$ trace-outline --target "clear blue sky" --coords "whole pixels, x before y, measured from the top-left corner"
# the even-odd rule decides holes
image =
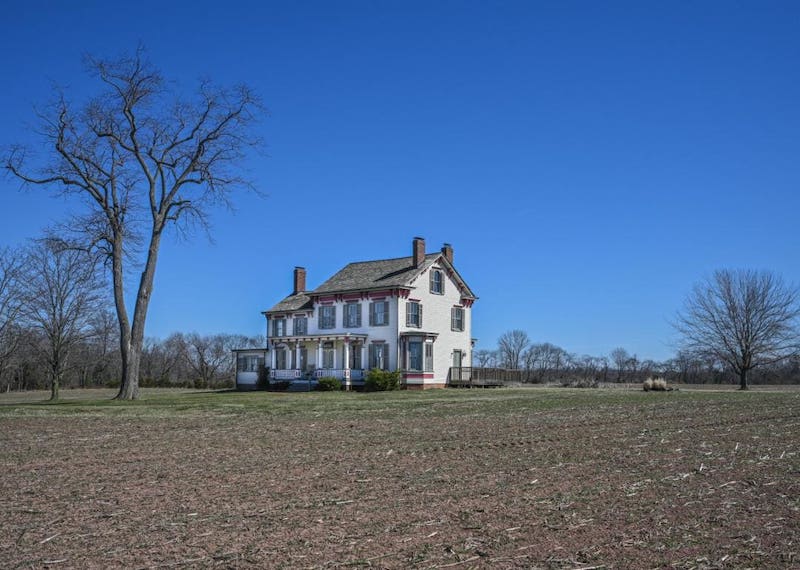
[[[271,114],[261,125],[269,154],[247,164],[251,176],[268,197],[242,196],[236,212],[213,212],[214,244],[201,235],[189,242],[167,240],[160,261],[146,334],[163,337],[173,331],[262,333],[262,311],[290,292],[292,267],[306,265],[312,288],[349,261],[409,255],[412,236],[424,236],[433,251],[446,241],[454,244],[456,265],[478,295],[472,328],[481,348],[492,348],[502,331],[521,327],[536,341],[548,341],[580,354],[603,355],[620,345],[643,358],[666,358],[672,354],[670,320],[694,282],[721,266],[771,269],[793,283],[800,281],[800,7],[798,2],[235,2],[53,2],[5,1],[0,30],[3,87],[0,91],[0,144],[31,141],[35,105],[46,103],[53,83],[66,86],[76,99],[95,88],[82,72],[82,54],[113,55],[142,43],[161,70],[189,91],[201,75],[226,83],[246,81],[261,94]],[[0,245],[18,245],[73,207],[40,191],[20,191],[16,181],[0,177]]]

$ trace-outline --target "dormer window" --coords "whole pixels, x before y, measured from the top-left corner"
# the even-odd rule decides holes
[[[444,276],[442,271],[438,269],[433,269],[430,273],[430,292],[434,294],[444,294]]]

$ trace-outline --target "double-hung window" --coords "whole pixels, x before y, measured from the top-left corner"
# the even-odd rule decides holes
[[[444,276],[443,271],[437,269],[433,269],[430,273],[430,292],[434,294],[438,294],[440,295],[444,294]]]
[[[419,340],[410,340],[408,343],[408,352],[407,369],[414,371],[423,371],[423,342]]]
[[[293,320],[294,329],[293,332],[294,335],[303,335],[307,334],[307,317],[303,316],[295,316]]]
[[[331,329],[335,328],[336,314],[336,307],[333,305],[321,305],[319,309],[318,317],[319,321],[318,325],[320,329]]]
[[[461,307],[453,307],[451,310],[451,330],[456,331],[464,331],[464,309]]]
[[[361,303],[350,302],[344,306],[344,327],[353,328],[357,328],[361,326]]]
[[[286,318],[278,318],[273,320],[273,337],[279,337],[286,336]]]
[[[388,369],[388,343],[374,343],[369,345],[369,369],[375,369],[375,368],[384,370]]]
[[[409,327],[422,328],[422,306],[419,302],[411,301],[406,304],[406,325]]]
[[[387,326],[389,323],[389,302],[385,300],[377,300],[369,304],[369,322],[370,326]]]

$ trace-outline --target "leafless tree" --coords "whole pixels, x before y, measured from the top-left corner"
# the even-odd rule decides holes
[[[798,289],[785,284],[779,276],[767,271],[739,270],[718,270],[708,279],[696,285],[678,315],[675,326],[683,338],[684,350],[723,361],[735,372],[739,379],[740,389],[746,390],[748,386],[748,373],[755,368],[772,364],[798,354],[800,347]]]
[[[473,352],[473,358],[477,366],[482,368],[494,366],[496,365],[497,355],[495,351],[485,349],[481,349]]]
[[[224,89],[202,81],[193,101],[183,100],[171,91],[172,83],[164,80],[158,70],[146,61],[140,48],[133,56],[109,60],[88,58],[89,71],[99,80],[102,92],[76,113],[62,96],[49,113],[42,115],[45,142],[52,160],[44,164],[33,164],[22,148],[13,149],[6,160],[6,168],[25,183],[50,186],[64,194],[78,194],[88,206],[87,214],[69,224],[82,230],[79,242],[106,255],[112,276],[114,301],[119,324],[122,376],[118,399],[135,399],[138,395],[139,370],[148,308],[150,302],[161,241],[168,227],[184,231],[193,223],[206,224],[209,204],[228,204],[232,190],[249,186],[237,170],[249,149],[259,141],[250,135],[252,124],[262,107],[247,86]],[[131,263],[141,272],[135,282],[135,295],[129,296],[125,285]],[[133,318],[129,314],[127,301],[134,298]]]
[[[89,255],[82,251],[62,249],[51,243],[43,241],[30,248],[26,257],[24,277],[24,303],[22,314],[26,324],[42,333],[41,352],[48,366],[51,388],[51,400],[57,400],[63,375],[75,350],[90,336],[90,321],[99,308],[101,297],[99,292],[101,285],[97,278],[95,267]]]
[[[519,369],[522,355],[530,343],[527,333],[519,329],[515,329],[502,334],[498,341],[498,354],[501,365],[506,368],[511,369]]]
[[[8,248],[0,249],[0,377],[5,372],[16,349],[20,335],[20,329],[18,319],[19,312],[22,306],[20,281],[22,260],[19,253]]]
[[[201,335],[193,333],[184,336],[186,360],[195,378],[195,386],[200,387],[213,387],[218,380],[221,372],[232,372],[231,350],[236,347],[241,346],[241,337],[227,334]]]
[[[621,382],[623,378],[626,368],[631,360],[631,355],[623,347],[618,347],[610,352],[610,358],[617,370],[617,382]]]

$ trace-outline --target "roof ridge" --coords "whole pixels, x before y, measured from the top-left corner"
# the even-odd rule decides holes
[[[389,258],[378,259],[350,262],[346,265],[353,265],[371,263],[390,261],[394,261],[404,259],[413,259],[413,255],[407,255],[409,256],[404,256]],[[441,255],[441,252],[435,252],[433,253],[426,253],[426,257]]]

